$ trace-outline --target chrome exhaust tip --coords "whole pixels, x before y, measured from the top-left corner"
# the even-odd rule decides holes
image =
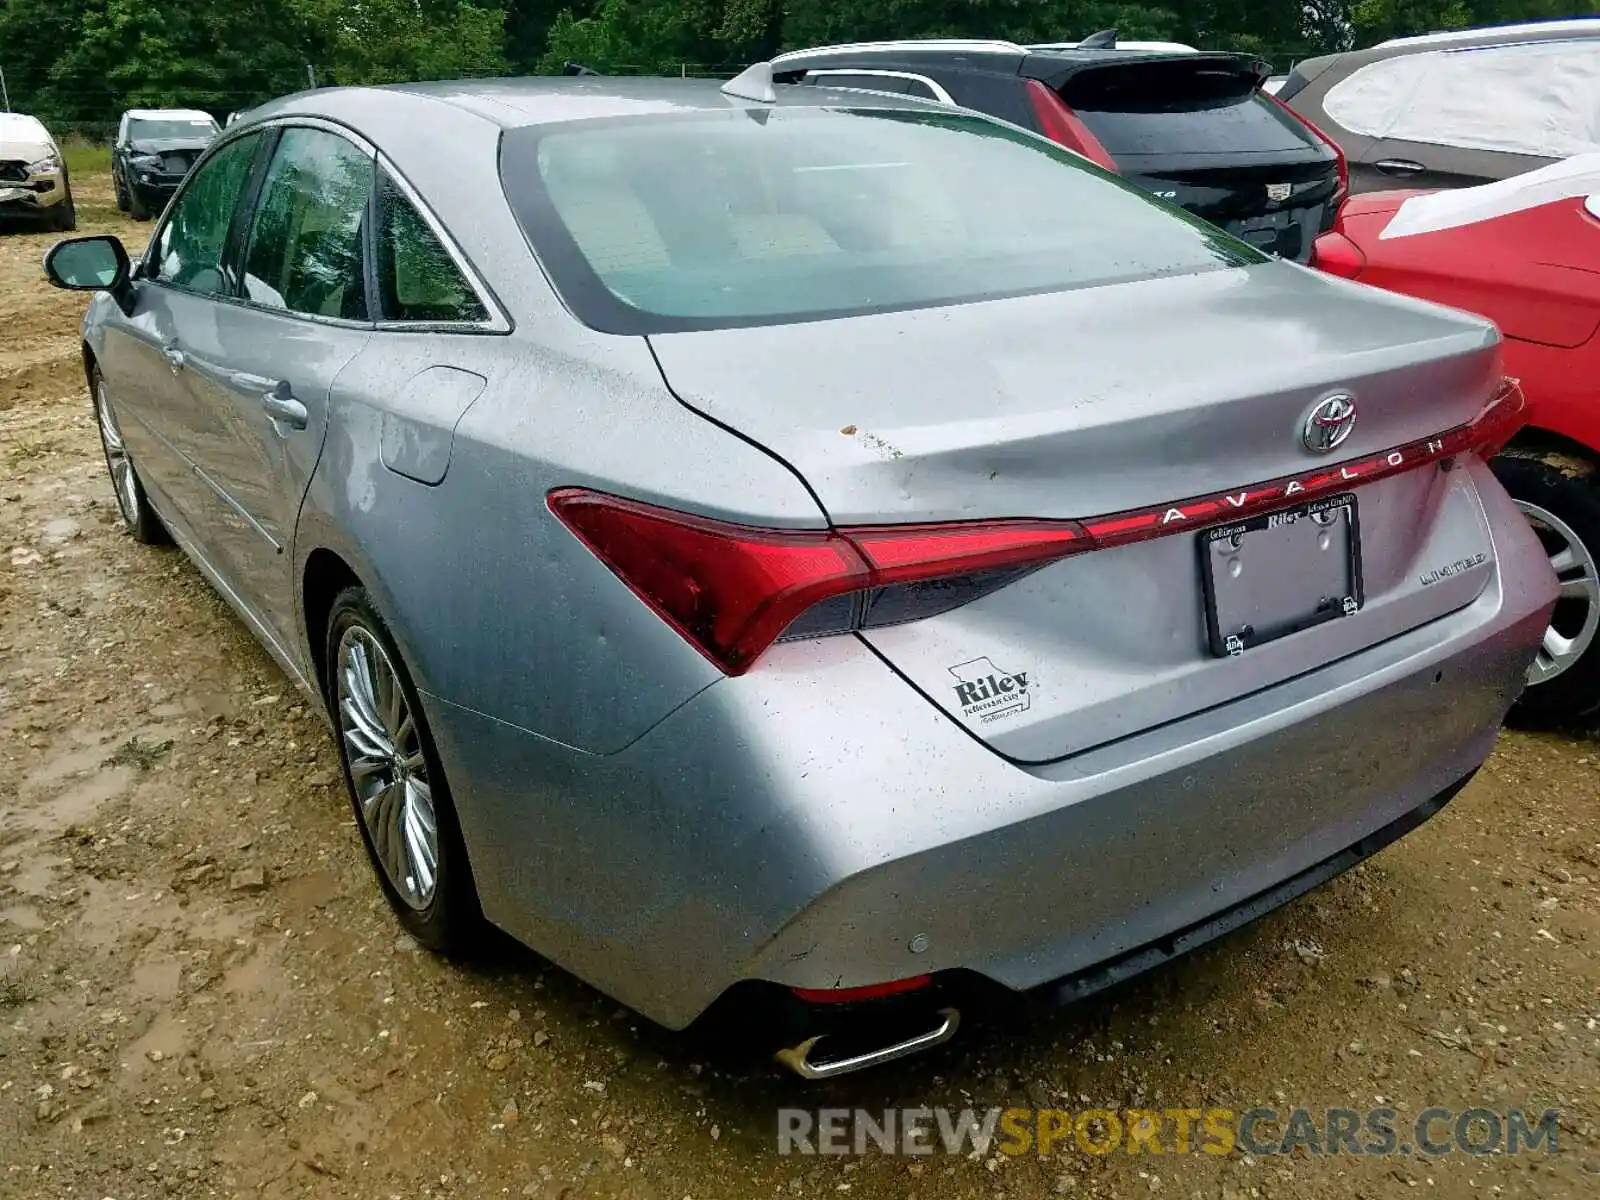
[[[872,1050],[838,1059],[816,1061],[813,1056],[818,1046],[834,1035],[822,1034],[810,1037],[793,1046],[778,1050],[775,1055],[776,1060],[804,1079],[813,1080],[827,1079],[891,1062],[944,1044],[954,1037],[960,1025],[960,1013],[956,1008],[946,1007],[936,1011],[940,1024],[931,1031]]]

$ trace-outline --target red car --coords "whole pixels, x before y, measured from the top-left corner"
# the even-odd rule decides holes
[[[1600,651],[1595,648],[1600,620],[1600,293],[1600,155],[1586,155],[1519,177],[1476,188],[1432,193],[1401,191],[1364,194],[1348,200],[1333,231],[1318,239],[1312,264],[1339,276],[1486,315],[1504,332],[1507,374],[1520,378],[1531,407],[1531,422],[1492,466],[1536,529],[1562,582],[1561,598],[1517,711],[1531,720],[1572,719],[1600,710]]]

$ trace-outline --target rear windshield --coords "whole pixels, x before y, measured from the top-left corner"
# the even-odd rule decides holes
[[[219,131],[214,121],[197,119],[141,119],[130,119],[129,126],[129,140],[206,139]]]
[[[1141,155],[1160,156],[1214,154],[1281,153],[1318,148],[1306,129],[1264,96],[1252,95],[1211,100],[1180,100],[1156,107],[1096,107],[1082,102],[1072,107],[1116,160]]]
[[[1265,262],[1258,252],[1031,134],[963,113],[796,107],[587,122],[508,131],[501,154],[502,179],[513,208],[559,290],[581,320],[605,331],[633,333],[783,322],[956,303]]]

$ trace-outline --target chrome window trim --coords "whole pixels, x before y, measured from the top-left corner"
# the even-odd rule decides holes
[[[845,75],[890,78],[920,83],[928,87],[933,93],[933,99],[941,103],[954,106],[955,102],[946,89],[929,77],[911,72],[870,68],[832,67],[806,70],[806,79]],[[851,89],[845,84],[842,90],[869,90],[865,89]],[[925,97],[907,97],[913,99],[928,99]],[[888,93],[902,96],[906,93]]]
[[[146,273],[146,267],[150,265],[155,247],[170,223],[175,207],[188,190],[197,174],[216,155],[228,146],[246,136],[260,131],[265,126],[255,126],[248,130],[238,130],[231,136],[218,136],[209,144],[184,177],[156,221],[143,253],[130,263],[130,277],[151,286],[158,286],[178,294],[222,301],[234,299],[215,293],[202,292],[179,286],[167,280]]]
[[[513,325],[502,304],[417,191],[393,162],[362,134],[335,121],[313,115],[285,114],[248,124],[238,123],[223,130],[191,169],[161,217],[138,264],[142,281],[171,291],[291,319],[349,329],[451,333],[511,333]],[[423,322],[356,320],[305,313],[261,304],[242,296],[226,296],[179,287],[165,280],[143,276],[142,270],[193,176],[218,152],[239,139],[271,129],[289,127],[318,129],[343,138],[375,162],[374,189],[377,169],[386,171],[408,201],[417,210],[490,316],[487,320],[475,322]],[[248,214],[253,226],[255,209]]]
[[[484,321],[420,321],[378,320],[373,325],[383,331],[472,332],[506,334],[512,331],[513,323],[493,291],[421,195],[387,155],[379,150],[376,155],[378,167],[389,175],[405,198],[419,214],[452,261],[489,316]]]

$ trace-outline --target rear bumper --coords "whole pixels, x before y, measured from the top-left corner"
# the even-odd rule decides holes
[[[489,718],[425,698],[452,783],[486,915],[513,935],[653,1019],[683,1027],[735,982],[753,979],[806,988],[856,987],[926,973],[969,970],[1010,989],[1083,988],[1096,968],[1119,978],[1160,961],[1159,947],[1239,923],[1319,882],[1319,864],[1336,863],[1468,778],[1488,754],[1543,632],[1556,592],[1545,555],[1503,492],[1482,488],[1498,566],[1482,594],[1468,607],[1360,653],[1231,703],[1046,766],[1019,768],[975,742],[853,638],[776,647],[750,675],[712,685],[627,749],[608,756],[581,755]]]
[[[1439,794],[1326,859],[1264,891],[1193,925],[1108,961],[1092,966],[1067,977],[1047,982],[1036,989],[1043,997],[1058,1004],[1071,1004],[1187,954],[1250,923],[1322,885],[1383,850],[1436,815],[1470,782],[1475,770]]]

